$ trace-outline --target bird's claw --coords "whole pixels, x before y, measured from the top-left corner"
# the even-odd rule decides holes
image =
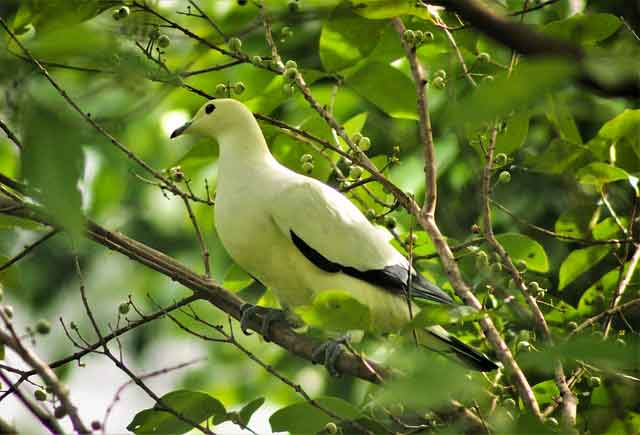
[[[251,319],[256,314],[260,314],[262,318],[260,333],[266,341],[270,341],[269,336],[271,325],[273,322],[286,320],[287,318],[286,313],[282,310],[273,308],[261,307],[256,305],[245,303],[240,307],[241,314],[240,325],[242,332],[246,335],[252,335],[249,331]]]
[[[351,340],[348,334],[326,342],[321,344],[313,351],[312,355],[313,361],[318,362],[322,361],[324,365],[330,374],[331,375],[337,377],[341,375],[337,368],[337,362],[340,356],[345,350],[345,345]]]

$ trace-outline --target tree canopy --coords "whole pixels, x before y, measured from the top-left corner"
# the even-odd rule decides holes
[[[0,431],[36,432],[243,433],[636,433],[640,430],[640,284],[638,280],[640,143],[640,11],[634,2],[575,0],[340,0],[145,0],[4,0],[0,6],[0,308]],[[168,139],[172,131],[188,120],[207,99],[238,98],[255,114],[275,158],[293,170],[314,177],[341,191],[374,222],[392,233],[392,243],[422,274],[453,296],[460,305],[453,308],[424,303],[404,331],[384,337],[367,334],[338,358],[339,378],[313,362],[313,351],[326,337],[326,325],[364,330],[369,309],[338,288],[297,312],[308,325],[302,332],[276,322],[269,337],[243,335],[237,322],[243,302],[277,307],[273,294],[233,262],[216,234],[214,222],[218,145],[202,138]],[[414,349],[410,329],[439,324],[500,363],[500,369],[486,374],[471,372],[443,356]],[[260,330],[262,316],[252,318],[252,329]]]

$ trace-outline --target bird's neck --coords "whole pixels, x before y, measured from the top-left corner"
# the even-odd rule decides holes
[[[224,133],[217,138],[220,146],[219,167],[221,171],[226,172],[231,175],[240,171],[254,170],[265,166],[278,165],[277,160],[271,155],[263,135],[257,123],[251,123],[245,127],[239,135],[237,131],[234,132]]]

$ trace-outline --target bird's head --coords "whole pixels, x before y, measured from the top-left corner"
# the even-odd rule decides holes
[[[241,103],[232,99],[215,99],[207,102],[201,107],[192,119],[171,133],[171,139],[186,134],[193,134],[210,137],[219,140],[221,135],[239,132],[246,128],[247,123],[255,123],[253,116],[249,109]]]

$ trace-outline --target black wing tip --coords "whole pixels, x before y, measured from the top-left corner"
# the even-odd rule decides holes
[[[455,337],[451,336],[449,337],[452,347],[456,353],[456,356],[466,365],[471,368],[481,372],[489,372],[498,369],[499,367],[495,362],[490,359],[483,353],[467,345]]]

